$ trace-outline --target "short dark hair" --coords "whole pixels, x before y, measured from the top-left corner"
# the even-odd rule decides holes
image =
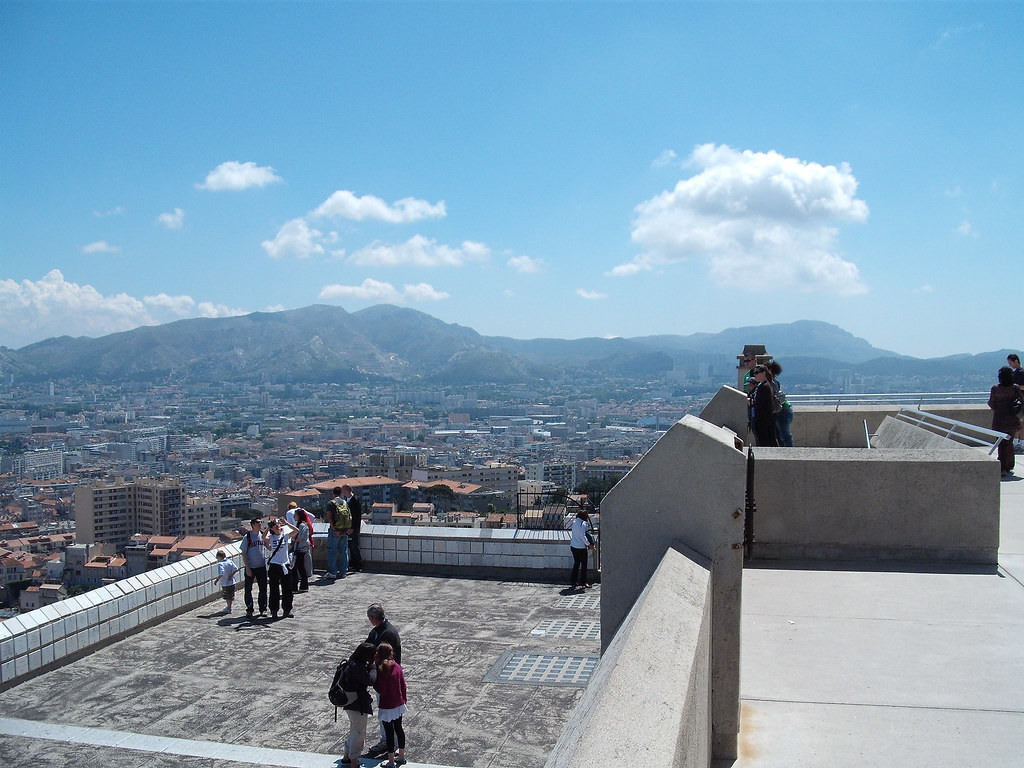
[[[337,486],[333,488],[333,494],[336,496],[340,496],[342,492],[341,486]]]
[[[251,525],[258,523],[262,523],[262,518],[258,517],[255,517],[250,520],[250,525]]]
[[[1019,357],[1016,353],[1012,353],[1007,355],[1007,359],[1008,361],[1020,363],[1020,361]]]
[[[385,617],[385,612],[383,606],[378,603],[372,603],[367,610],[367,616],[379,620],[383,620]]]

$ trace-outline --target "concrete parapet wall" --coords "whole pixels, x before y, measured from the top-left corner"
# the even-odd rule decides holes
[[[397,573],[418,573],[442,575],[457,575],[464,578],[500,578],[515,581],[568,582],[573,563],[569,543],[569,531],[563,530],[495,529],[376,525],[363,523],[360,536],[360,550],[365,564],[374,570]],[[318,525],[314,555],[315,567],[326,568],[326,534],[319,534],[327,528]],[[592,557],[590,563],[592,572],[595,566]]]
[[[770,448],[755,448],[754,559],[919,561],[996,564],[999,535],[999,463],[979,450]]]
[[[872,448],[911,449],[953,449],[970,450],[971,447],[902,420],[886,415],[872,439]]]
[[[741,390],[728,386],[723,386],[700,412],[699,418],[712,424],[729,429],[746,442],[748,432],[748,398]]]
[[[221,591],[212,581],[216,575],[214,550],[37,609],[0,622],[0,688],[5,688],[17,680],[34,675],[47,668],[59,665],[130,633],[208,600]],[[239,544],[220,547],[241,567]]]
[[[670,546],[679,542],[712,561],[712,746],[715,757],[735,757],[736,737],[739,730],[739,647],[742,569],[742,543],[746,456],[736,448],[736,436],[730,431],[688,414],[671,428],[602,501],[602,647],[607,649]]]
[[[866,419],[870,434],[875,434],[886,416],[894,416],[901,407],[894,405],[868,406],[795,406],[792,428],[795,445],[803,447],[846,448],[867,448],[864,425]],[[929,405],[921,407],[933,414],[987,428],[991,426],[991,410],[985,405],[969,405],[961,404],[944,407]]]
[[[588,686],[549,757],[545,768],[587,768],[628,764],[666,765],[681,768],[707,768],[711,759],[710,682],[711,562],[690,550],[669,549],[600,660]]]

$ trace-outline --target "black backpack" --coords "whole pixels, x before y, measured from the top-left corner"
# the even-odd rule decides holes
[[[329,702],[336,707],[344,707],[349,701],[349,693],[351,693],[351,665],[350,661],[346,661],[339,664],[337,668],[328,693]]]

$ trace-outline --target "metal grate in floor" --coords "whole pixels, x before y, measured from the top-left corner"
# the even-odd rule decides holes
[[[590,621],[579,621],[556,619],[542,621],[532,630],[530,634],[556,638],[586,639],[596,641],[600,641],[600,622]]]
[[[555,607],[559,609],[600,609],[600,595],[591,593],[580,593],[582,594],[565,595],[559,598]]]
[[[529,653],[518,651],[510,651],[503,654],[495,665],[485,677],[485,682],[490,682],[556,686],[563,685],[586,686],[599,660],[598,656],[579,656],[552,654]]]

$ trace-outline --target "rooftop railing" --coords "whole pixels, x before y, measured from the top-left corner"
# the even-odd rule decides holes
[[[919,392],[897,393],[849,393],[787,394],[787,399],[795,406],[807,405],[814,406],[834,406],[837,411],[840,406],[863,405],[905,405],[920,408],[923,404],[938,405],[982,405],[987,403],[989,392]]]

